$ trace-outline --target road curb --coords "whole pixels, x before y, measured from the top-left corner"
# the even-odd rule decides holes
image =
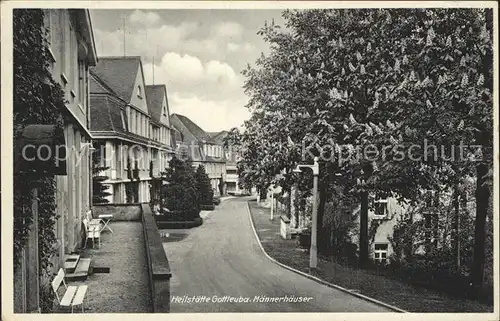
[[[203,217],[202,218],[200,214],[200,216],[203,220],[204,219],[210,216],[215,210],[215,207],[214,210],[206,211],[208,213]],[[235,198],[233,197],[226,197],[222,199],[221,199],[220,203],[217,205],[219,205],[226,201]]]
[[[405,313],[409,312],[404,310],[388,304],[367,296],[352,291],[348,289],[342,287],[338,285],[333,284],[319,278],[306,273],[301,271],[279,262],[267,254],[262,245],[256,230],[251,213],[248,200],[246,206],[253,232],[259,246],[262,251],[267,258],[276,264],[284,268],[308,278],[329,287],[334,288],[352,295],[365,300],[382,306],[392,310],[396,312]]]

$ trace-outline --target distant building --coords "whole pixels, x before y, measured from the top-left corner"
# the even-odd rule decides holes
[[[176,130],[176,142],[180,152],[184,150],[186,156],[192,160],[194,166],[203,165],[210,180],[214,195],[220,194],[219,186],[221,182],[226,182],[226,156],[222,144],[215,142],[210,135],[187,117],[179,114],[171,114],[171,122]],[[222,194],[226,194],[224,190]]]
[[[238,152],[230,146],[225,148],[223,147],[226,160],[226,178],[225,183],[226,193],[231,195],[235,195],[243,193],[239,186],[239,176],[237,170]],[[224,140],[230,132],[223,130],[225,131],[209,133],[212,138],[212,141],[222,146],[224,145]]]
[[[150,174],[152,178],[151,185],[151,199],[160,200],[160,193],[163,182],[162,178],[162,174],[168,166],[168,162],[171,160],[175,153],[175,137],[173,132],[173,128],[170,123],[170,110],[169,106],[166,85],[146,85],[146,95],[149,112],[151,116],[150,127],[150,144],[153,145],[151,152]]]
[[[141,203],[150,201],[152,188],[156,185],[153,181],[159,178],[161,173],[167,165],[169,159],[174,153],[172,146],[172,136],[168,113],[168,101],[165,86],[145,86],[143,69],[140,57],[132,57],[100,57],[98,65],[91,71],[91,102],[92,114],[91,130],[94,141],[94,147],[99,156],[101,165],[109,168],[103,174],[109,178],[105,183],[110,187],[109,191],[112,195],[107,199],[112,203]]]
[[[413,222],[422,221],[424,225],[425,235],[421,236],[419,243],[415,243],[416,254],[423,254],[434,248],[439,248],[443,243],[452,241],[444,238],[438,232],[439,220],[444,220],[449,223],[453,221],[455,213],[450,210],[449,213],[450,217],[439,217],[439,209],[451,208],[452,202],[452,192],[448,190],[438,194],[434,191],[422,191],[422,201],[413,206],[406,205],[401,203],[394,197],[388,197],[380,198],[373,195],[370,198],[371,208],[368,213],[368,226],[373,228],[374,231],[370,241],[370,258],[375,262],[384,264],[389,263],[390,257],[394,252],[390,239],[393,235],[394,229],[399,219],[403,219],[403,215],[411,213]],[[461,196],[462,202],[461,207],[465,206],[472,217],[475,213],[475,198],[472,192],[464,192]],[[355,228],[356,232],[352,233],[351,238],[354,244],[359,244],[359,218],[360,208],[358,207],[353,214],[357,217],[354,221],[358,224]],[[468,180],[466,184],[474,184],[472,180]]]

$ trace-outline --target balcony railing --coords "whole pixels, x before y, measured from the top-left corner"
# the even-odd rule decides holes
[[[108,179],[115,180],[113,179],[117,179],[117,173],[116,169],[108,169],[106,170],[100,171],[98,174],[98,176],[108,177]]]
[[[152,162],[150,162],[149,176],[152,178],[155,177],[159,177],[161,176],[161,172],[158,166],[156,165]]]
[[[237,174],[226,174],[226,180],[228,181],[232,181],[237,182],[239,179],[239,175]]]

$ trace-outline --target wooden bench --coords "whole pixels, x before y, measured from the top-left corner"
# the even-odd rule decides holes
[[[59,303],[59,307],[70,308],[72,314],[75,306],[81,305],[82,313],[84,312],[84,301],[85,297],[88,287],[87,285],[71,286],[67,286],[65,280],[65,271],[61,268],[58,272],[51,284],[54,292]],[[59,295],[59,289],[62,283],[64,285],[65,291],[61,298]]]

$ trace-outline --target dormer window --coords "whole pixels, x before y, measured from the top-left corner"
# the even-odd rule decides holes
[[[142,99],[142,92],[140,84],[138,87],[137,85],[137,96]]]

